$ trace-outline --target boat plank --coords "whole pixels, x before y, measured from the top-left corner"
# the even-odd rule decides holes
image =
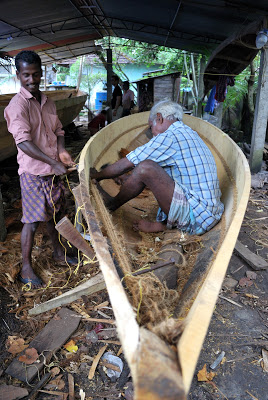
[[[35,363],[26,367],[24,363],[19,361],[18,358],[14,359],[5,372],[12,377],[24,382],[29,383],[35,378],[38,373],[43,367],[45,362],[48,362],[54,351],[60,348],[75,331],[79,324],[81,317],[79,314],[66,308],[62,308],[48,323],[29,344],[28,348],[35,348],[39,355],[44,353],[45,357],[41,357],[39,363]]]

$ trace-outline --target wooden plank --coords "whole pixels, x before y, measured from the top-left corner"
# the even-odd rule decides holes
[[[79,204],[80,206],[84,205],[84,212],[94,248],[106,283],[107,289],[117,323],[118,334],[123,347],[128,352],[127,360],[130,365],[135,366],[135,362],[137,354],[139,341],[139,328],[135,318],[134,313],[123,288],[117,272],[112,258],[110,254],[107,242],[102,233],[97,221],[93,207],[91,203],[88,190],[88,186],[85,173],[87,171],[84,169],[79,171],[81,195],[81,200],[83,203]]]
[[[23,352],[15,359],[14,359],[5,372],[9,375],[21,381],[28,383],[32,381],[43,367],[44,365],[44,361],[48,362],[54,351],[60,348],[75,331],[76,330],[81,319],[81,316],[75,312],[63,307],[47,324],[30,343],[28,348],[35,348],[39,355],[44,353],[46,360],[41,355],[40,362],[27,366],[18,360],[19,356],[25,352]]]
[[[68,304],[78,299],[83,295],[89,295],[105,289],[106,288],[103,276],[100,272],[99,274],[95,276],[73,289],[59,296],[44,303],[40,304],[29,310],[29,314],[30,316],[39,314],[60,306]]]
[[[263,270],[267,269],[268,265],[268,263],[261,257],[260,256],[253,253],[240,242],[237,240],[234,251],[237,254],[248,264],[255,270]]]
[[[256,100],[252,132],[250,157],[249,162],[252,175],[261,171],[263,159],[263,152],[266,134],[268,113],[268,106],[267,102],[268,90],[268,81],[267,77],[268,71],[267,61],[268,53],[268,49],[265,47],[261,49],[261,57]]]

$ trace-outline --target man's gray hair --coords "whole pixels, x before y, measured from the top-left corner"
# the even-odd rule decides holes
[[[178,120],[182,121],[183,116],[183,112],[182,107],[178,104],[172,101],[168,100],[164,100],[157,103],[152,107],[149,118],[154,124],[155,122],[157,114],[158,113],[162,114],[163,119],[174,120]]]

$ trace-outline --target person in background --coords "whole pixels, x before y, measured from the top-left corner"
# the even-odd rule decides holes
[[[180,105],[171,101],[161,101],[153,106],[150,113],[149,122],[153,136],[149,142],[128,153],[125,157],[98,172],[92,167],[89,175],[94,179],[103,197],[105,205],[110,211],[114,211],[130,200],[136,197],[147,187],[152,191],[160,207],[155,221],[140,220],[134,223],[133,229],[144,232],[157,232],[175,228],[188,233],[200,235],[210,230],[221,218],[224,208],[220,199],[221,195],[215,160],[209,148],[196,132],[182,122],[183,112]],[[100,186],[99,181],[120,176],[128,171],[132,171],[128,178],[124,180],[119,192],[115,197],[111,196]]]
[[[122,107],[122,93],[121,89],[119,85],[119,78],[117,75],[113,75],[112,78],[112,85],[114,86],[114,90],[113,90],[111,103],[112,109],[112,121],[114,121],[122,117],[123,108]]]
[[[107,112],[106,110],[102,110],[99,114],[94,117],[88,124],[88,130],[90,131],[91,135],[92,136],[101,129],[105,127],[107,116]]]
[[[129,89],[129,83],[128,81],[124,81],[123,84],[123,97],[122,101],[123,111],[122,117],[130,115],[130,111],[134,106],[134,93],[133,91]]]
[[[43,283],[33,270],[31,256],[35,233],[40,221],[46,222],[47,229],[53,246],[53,256],[55,261],[62,264],[65,260],[71,265],[78,263],[76,258],[65,257],[65,252],[59,241],[53,217],[57,218],[64,210],[64,187],[59,177],[67,173],[67,167],[76,165],[64,146],[64,132],[57,115],[55,103],[39,90],[42,74],[40,57],[34,51],[22,51],[15,57],[16,74],[21,84],[20,92],[13,97],[4,112],[9,132],[13,135],[18,151],[17,160],[19,165],[19,169],[22,203],[22,216],[23,228],[21,234],[22,260],[22,267],[19,278],[24,284],[30,284],[31,288],[43,287]]]

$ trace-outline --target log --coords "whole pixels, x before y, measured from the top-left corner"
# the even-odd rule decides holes
[[[178,268],[175,264],[181,264],[183,260],[181,255],[182,251],[182,246],[177,243],[173,243],[169,244],[161,246],[161,254],[158,256],[163,260],[159,260],[156,264],[156,266],[160,265],[164,259],[171,262],[164,267],[157,270],[153,271],[154,275],[156,275],[160,281],[165,283],[169,289],[175,289],[177,286]],[[164,241],[168,241],[174,239],[174,233],[166,231],[164,235]]]
[[[81,316],[75,312],[63,307],[37,335],[29,344],[28,348],[35,348],[40,356],[41,352],[46,357],[46,361],[48,361],[54,352],[61,347],[74,332],[77,328],[81,319]],[[39,371],[43,368],[45,360],[41,355],[40,362],[27,366],[23,362],[17,361],[20,355],[24,354],[24,351],[15,359],[14,359],[5,372],[12,377],[24,382],[29,383],[35,378]]]
[[[91,278],[85,282],[73,289],[68,291],[61,295],[44,303],[40,304],[29,310],[29,316],[37,315],[41,313],[45,312],[57,307],[71,303],[79,298],[84,295],[90,295],[94,293],[98,292],[106,288],[103,276],[100,272],[99,274]]]
[[[260,256],[253,253],[247,248],[239,241],[237,240],[234,251],[237,254],[249,265],[255,270],[263,270],[267,269],[268,265],[268,263],[261,257]]]
[[[60,220],[55,227],[58,232],[78,249],[88,257],[91,258],[92,256],[92,250],[88,243],[75,228],[69,219],[66,216]]]

